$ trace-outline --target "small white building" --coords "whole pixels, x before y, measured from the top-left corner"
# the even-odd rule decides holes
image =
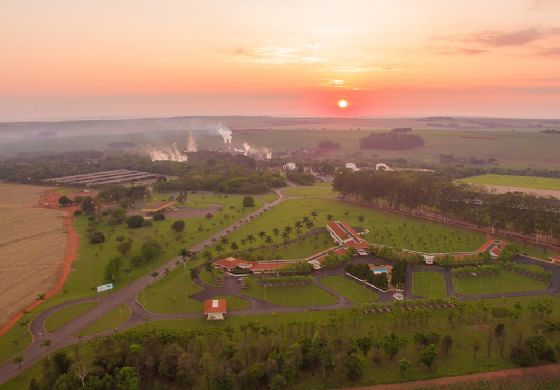
[[[428,265],[434,265],[435,255],[423,255],[424,261],[424,263]]]
[[[349,162],[345,164],[346,169],[349,169],[353,171],[354,172],[359,171],[359,168],[357,168],[356,164],[351,162]]]
[[[290,162],[288,162],[282,166],[282,169],[285,171],[293,171],[297,169],[296,163]]]

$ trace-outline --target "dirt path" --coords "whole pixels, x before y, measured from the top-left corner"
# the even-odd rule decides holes
[[[560,365],[556,364],[525,368],[519,368],[509,369],[465,375],[450,377],[445,377],[434,379],[394,384],[380,385],[352,388],[354,390],[409,390],[423,388],[436,388],[448,385],[461,384],[467,384],[475,382],[490,380],[511,379],[527,376],[556,376],[560,375]]]

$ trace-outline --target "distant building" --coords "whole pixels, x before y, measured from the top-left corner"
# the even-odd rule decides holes
[[[85,174],[66,176],[62,177],[45,179],[43,182],[49,183],[57,185],[74,186],[99,187],[113,185],[142,185],[155,183],[159,180],[166,180],[166,176],[164,175],[146,172],[134,171],[119,169],[121,170],[103,171]]]
[[[250,261],[238,259],[233,257],[219,260],[212,264],[217,268],[219,268],[230,274],[247,274],[270,273],[275,272],[288,265],[294,264],[296,261]]]
[[[359,168],[357,168],[356,164],[351,162],[345,164],[345,168],[348,169],[352,170],[354,172],[359,171]]]
[[[149,202],[143,205],[141,209],[141,211],[147,215],[152,215],[158,212],[163,212],[173,207],[174,203],[175,202],[169,201],[152,201],[154,202]]]
[[[429,255],[423,254],[425,255],[422,255],[424,259],[424,263],[428,265],[433,265],[436,256],[434,255]]]
[[[549,257],[549,260],[554,264],[560,264],[560,256],[553,256]]]
[[[393,171],[393,169],[386,164],[384,163],[377,163],[374,170]]]
[[[501,253],[503,249],[507,244],[507,242],[500,240],[488,240],[487,242],[480,247],[480,248],[476,251],[480,253],[487,252],[491,255],[492,258],[498,258]]]
[[[285,171],[293,171],[297,169],[296,163],[290,162],[288,162],[282,166],[282,169]]]
[[[327,224],[327,229],[329,233],[333,239],[338,245],[356,249],[356,250],[369,251],[369,243],[360,236],[352,227],[347,224],[343,222],[337,221],[332,221]]]
[[[212,299],[204,301],[204,315],[207,320],[224,320],[227,314],[227,301],[224,299]]]

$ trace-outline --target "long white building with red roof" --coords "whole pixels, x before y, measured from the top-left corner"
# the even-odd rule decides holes
[[[250,261],[229,257],[229,258],[218,260],[213,263],[214,266],[230,273],[236,269],[241,270],[245,270],[249,273],[268,273],[277,271],[282,268],[297,262],[295,261]]]
[[[357,250],[369,250],[369,243],[365,240],[349,225],[343,222],[339,221],[332,221],[327,224],[327,229],[329,233],[333,239],[338,245],[346,247],[353,248]]]

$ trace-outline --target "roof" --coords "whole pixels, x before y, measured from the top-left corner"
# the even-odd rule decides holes
[[[243,260],[232,257],[227,258],[219,260],[213,263],[215,264],[213,265],[230,270],[237,267],[241,268],[248,269],[254,272],[261,272],[272,271],[277,270],[291,264],[295,264],[295,261],[283,261],[273,262],[259,261],[261,262]]]
[[[550,260],[553,261],[560,261],[560,256],[553,256],[549,257]]]
[[[491,239],[484,243],[477,251],[478,252],[485,252],[493,249],[493,247],[498,247],[503,248],[506,244],[506,242],[501,240],[497,240]]]
[[[158,210],[164,208],[170,207],[174,205],[174,201],[153,201],[151,202],[146,203],[142,206],[142,210]]]
[[[224,299],[213,299],[209,300],[204,301],[204,312],[205,314],[214,313],[226,313],[227,311],[227,301]]]
[[[349,225],[343,222],[337,221],[332,221],[327,224],[327,226],[345,245],[358,249],[369,249],[369,243],[359,236],[359,234]]]

